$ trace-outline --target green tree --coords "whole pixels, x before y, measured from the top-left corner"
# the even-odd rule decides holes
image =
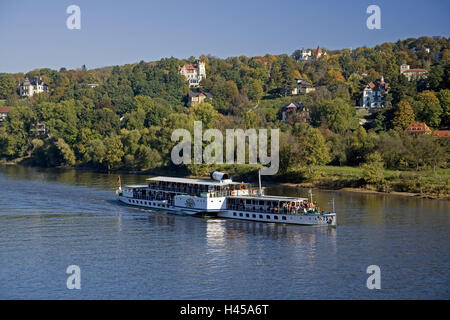
[[[415,118],[414,110],[413,109],[409,103],[410,102],[404,101],[400,101],[397,105],[394,112],[394,117],[392,121],[392,125],[395,130],[400,131],[404,131],[410,124],[414,122]]]
[[[211,128],[215,127],[215,121],[218,117],[218,113],[211,104],[204,102],[194,106],[189,109],[189,114],[193,116],[194,119],[198,121],[202,121],[203,128]]]
[[[445,126],[449,126],[450,124],[450,90],[448,89],[442,89],[439,94],[439,98],[443,111],[441,124]]]
[[[332,100],[327,100],[322,102],[317,109],[318,113],[313,114],[313,118],[319,121],[325,121],[328,128],[337,133],[342,134],[349,129],[356,128],[358,124],[355,116],[355,112],[354,107],[351,106],[349,102],[340,98]]]
[[[85,152],[82,155],[82,159],[85,164],[90,164],[98,167],[102,167],[104,161],[105,161],[107,150],[107,148],[101,139],[95,138],[97,139],[90,140],[87,144],[85,148]]]
[[[12,95],[16,93],[17,89],[17,86],[16,81],[13,75],[11,74],[4,73],[0,73],[0,99],[5,99]]]
[[[384,164],[383,160],[381,156],[378,152],[375,152],[370,154],[367,158],[366,162],[362,166],[362,178],[366,183],[370,184],[379,185],[384,182]]]
[[[35,112],[30,108],[26,106],[19,106],[11,109],[5,122],[5,136],[3,139],[3,144],[4,154],[9,157],[16,158],[24,156],[30,145],[29,140],[30,131],[35,123],[37,118]]]
[[[135,154],[135,158],[136,164],[140,169],[145,170],[151,169],[159,166],[162,164],[162,160],[160,154],[155,150],[145,145],[140,145],[137,150]]]
[[[260,81],[256,80],[250,83],[248,90],[248,96],[251,100],[258,101],[261,99],[264,93],[262,85]]]
[[[416,100],[413,104],[414,110],[417,117],[420,121],[424,122],[428,125],[434,127],[438,127],[440,123],[441,119],[442,109],[440,105],[440,102],[436,95],[433,91],[424,91],[416,95]]]
[[[292,160],[296,163],[304,166],[319,165],[323,165],[327,163],[331,160],[329,156],[327,147],[323,136],[318,129],[312,128],[311,126],[301,123],[297,123],[294,127],[295,144],[291,146],[294,153],[294,157]]]
[[[105,143],[104,144],[106,148],[106,152],[105,156],[104,161],[108,170],[109,171],[119,167],[122,161],[122,157],[124,156],[123,145],[119,136],[115,135],[114,135],[105,139]]]
[[[57,149],[59,154],[58,153],[57,165],[69,166],[73,166],[75,164],[76,160],[75,155],[73,151],[70,147],[63,139],[60,138],[56,140],[55,145]]]

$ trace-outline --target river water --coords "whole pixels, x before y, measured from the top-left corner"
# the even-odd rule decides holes
[[[156,212],[125,206],[115,201],[114,189],[118,175],[73,170],[28,168],[19,166],[0,166],[0,184],[2,188],[0,200],[0,299],[394,299],[449,299],[449,202],[396,196],[314,190],[314,197],[324,209],[328,209],[330,199],[335,198],[338,228],[283,225],[220,219],[207,219]],[[380,267],[381,290],[369,290],[366,285],[367,277],[366,268],[372,264]],[[68,290],[66,283],[68,276],[66,270],[72,264],[80,267],[81,289]],[[266,193],[284,195],[307,196],[307,190],[282,187],[270,187]],[[123,183],[145,183],[145,175],[120,175]]]

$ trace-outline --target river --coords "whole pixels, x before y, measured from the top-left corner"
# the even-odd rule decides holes
[[[0,166],[1,195],[0,200],[0,299],[449,299],[449,202],[445,200],[432,200],[398,196],[314,190],[314,197],[324,209],[328,209],[330,200],[334,198],[338,224],[337,228],[282,225],[222,219],[206,219],[144,210],[119,204],[115,199],[116,174],[106,174],[69,169],[41,169],[18,166]],[[381,289],[369,290],[365,284],[369,275],[365,271],[370,264],[380,266]],[[65,271],[69,265],[80,266],[81,289],[69,290],[65,284],[69,275]],[[307,190],[288,187],[271,187],[265,193],[294,196],[307,196]],[[144,183],[146,176],[121,174],[123,184]]]

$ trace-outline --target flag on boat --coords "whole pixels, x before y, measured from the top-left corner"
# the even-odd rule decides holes
[[[117,179],[117,183],[119,186],[121,181],[120,180],[120,176],[118,176]]]

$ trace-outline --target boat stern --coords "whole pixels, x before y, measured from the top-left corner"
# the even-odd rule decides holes
[[[336,213],[334,212],[326,212],[328,213],[324,213],[323,216],[325,219],[326,223],[330,226],[336,226],[337,224]]]

